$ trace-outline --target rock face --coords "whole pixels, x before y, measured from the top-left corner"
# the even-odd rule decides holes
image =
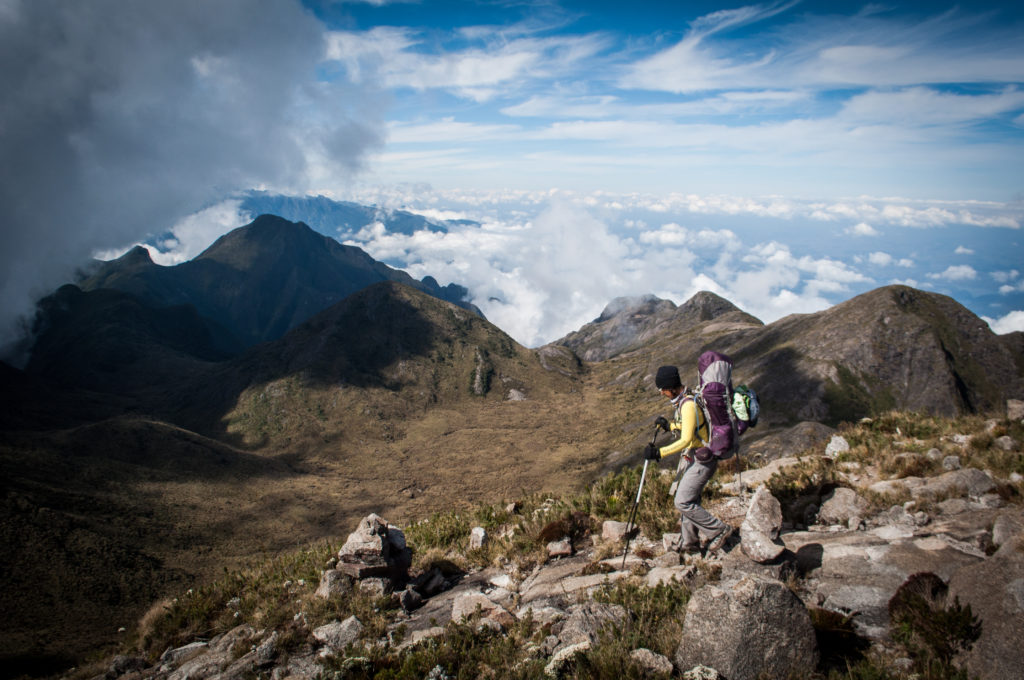
[[[983,563],[962,568],[955,573],[949,583],[949,596],[958,598],[961,604],[970,604],[973,613],[980,619],[982,627],[981,636],[967,656],[967,667],[971,677],[992,678],[1004,678],[1019,677],[1024,666],[1024,647],[1021,643],[1021,635],[1024,628],[1024,535],[1018,534]]]
[[[688,669],[701,665],[709,666],[731,680],[755,680],[760,677],[785,677],[814,668],[817,662],[815,635],[808,612],[802,602],[781,582],[751,575],[737,582],[706,586],[693,595],[687,608],[681,642],[675,654],[676,667]]]
[[[777,542],[783,519],[781,506],[765,486],[759,486],[753,497],[746,516],[740,527],[741,546],[742,552],[757,563],[766,563],[775,560],[786,548],[781,542]]]

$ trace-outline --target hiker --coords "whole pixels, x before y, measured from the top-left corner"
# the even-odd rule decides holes
[[[645,458],[649,460],[659,460],[663,457],[681,453],[679,468],[684,471],[678,481],[673,504],[681,513],[681,532],[677,550],[684,554],[700,554],[700,533],[710,537],[706,546],[707,555],[720,549],[732,533],[732,527],[711,514],[700,505],[702,491],[717,469],[719,459],[709,453],[704,444],[708,439],[708,427],[706,422],[700,422],[698,429],[698,410],[694,400],[681,382],[677,366],[663,366],[658,369],[654,382],[664,396],[670,399],[675,408],[671,429],[677,433],[677,439],[664,447],[649,443],[645,450]],[[707,455],[700,455],[705,461],[695,457],[699,450]]]

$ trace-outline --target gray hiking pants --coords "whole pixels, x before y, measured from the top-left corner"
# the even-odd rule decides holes
[[[699,531],[710,537],[726,528],[725,523],[712,515],[700,505],[702,491],[715,472],[719,462],[716,457],[706,462],[694,460],[685,470],[679,480],[674,498],[674,505],[681,514],[681,526],[680,547],[699,547]]]

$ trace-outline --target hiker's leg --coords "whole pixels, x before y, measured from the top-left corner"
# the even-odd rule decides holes
[[[692,545],[699,542],[699,530],[710,536],[718,533],[725,527],[724,523],[712,515],[700,505],[701,493],[717,468],[718,460],[714,459],[705,462],[694,461],[680,479],[674,499],[674,505],[681,515],[681,544]]]

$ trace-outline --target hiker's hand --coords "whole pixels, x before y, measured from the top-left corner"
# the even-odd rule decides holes
[[[660,416],[656,419],[655,424],[658,428],[659,427],[666,432],[670,430],[670,425],[666,418]]]
[[[644,458],[647,460],[660,460],[660,452],[658,448],[654,444],[650,443],[646,445],[644,452]]]

